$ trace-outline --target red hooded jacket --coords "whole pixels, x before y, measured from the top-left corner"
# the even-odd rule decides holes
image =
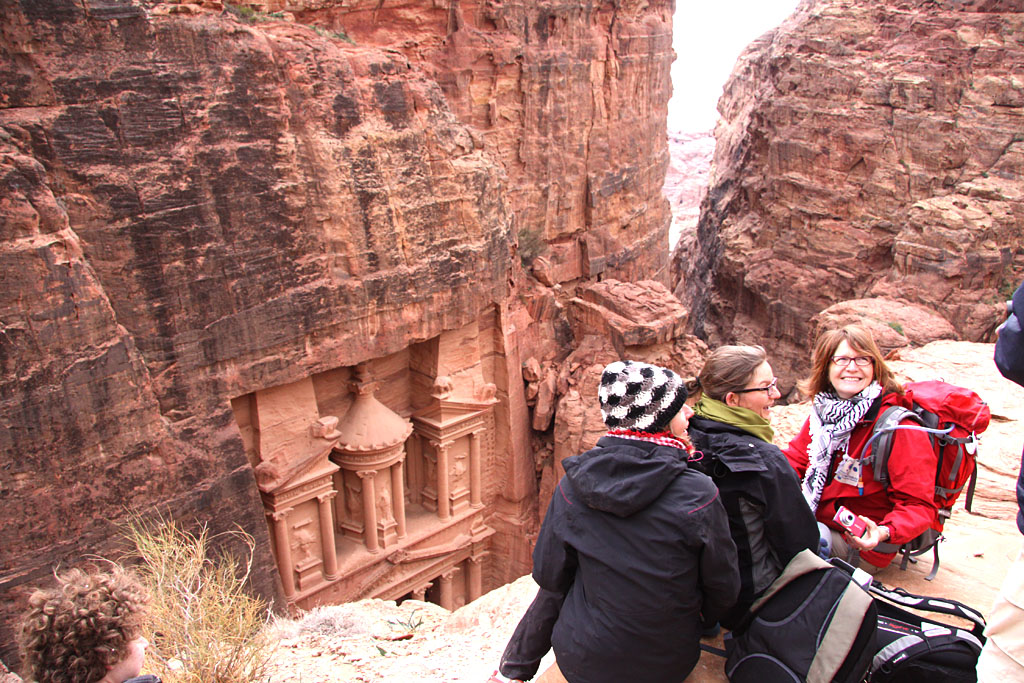
[[[874,479],[872,466],[866,464],[863,469],[863,493],[855,486],[836,481],[833,476],[842,456],[841,452],[835,457],[815,515],[817,520],[836,530],[844,530],[832,519],[840,505],[891,529],[890,543],[897,545],[910,541],[930,527],[937,528],[937,508],[934,502],[935,477],[937,458],[926,433],[917,429],[896,430],[888,466],[891,483],[887,489]],[[877,417],[885,407],[900,404],[900,396],[889,392],[875,401],[880,410],[873,409],[854,427],[849,444],[849,454],[855,458],[861,458],[863,449],[871,435]],[[808,465],[808,449],[811,441],[808,418],[797,435],[783,451],[802,481]],[[860,557],[875,566],[886,567],[896,554],[862,551]],[[909,420],[903,424],[915,424]]]

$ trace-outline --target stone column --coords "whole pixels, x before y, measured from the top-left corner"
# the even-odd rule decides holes
[[[470,507],[475,508],[479,508],[483,507],[482,500],[481,454],[480,443],[480,432],[473,432],[469,435],[470,443]]]
[[[423,479],[422,444],[420,435],[413,433],[408,442],[408,449],[407,458],[409,470],[408,471],[410,491],[409,490],[411,503],[420,503],[421,499],[422,488],[424,484]]]
[[[412,590],[413,599],[418,600],[422,602],[426,601],[426,594],[429,589],[434,584],[431,582],[425,584],[420,588]]]
[[[334,490],[317,496],[321,539],[321,546],[323,550],[323,555],[326,578],[332,581],[338,578],[338,567],[334,533],[334,524],[331,501],[338,494]]]
[[[287,516],[294,508],[288,508],[268,513],[272,521],[278,558],[278,564],[284,592],[286,599],[291,600],[295,597],[295,585],[289,534],[287,524]]]
[[[450,480],[448,468],[449,468],[449,444],[445,443],[434,444],[437,454],[436,477],[437,481],[436,485],[437,491],[437,509],[439,520],[446,521],[450,519]]]
[[[456,570],[453,568],[443,573],[440,577],[440,605],[446,609],[450,610],[454,610],[453,579]]]
[[[405,497],[402,461],[398,461],[391,468],[392,499],[393,507],[393,512],[397,525],[397,537],[400,539],[406,537],[407,533],[406,527],[405,504]]]
[[[377,472],[373,470],[355,472],[362,480],[362,490],[364,521],[364,540],[368,550],[372,553],[379,552],[379,544],[377,531],[376,496],[374,481]]]
[[[482,556],[472,556],[467,559],[467,565],[468,583],[467,588],[469,593],[468,597],[468,601],[473,601],[480,597],[483,593],[482,586],[482,565],[484,557]]]
[[[334,487],[334,493],[341,494],[334,497],[334,521],[337,531],[343,533],[342,523],[346,520],[344,484],[344,470],[340,470],[332,475],[332,479]]]

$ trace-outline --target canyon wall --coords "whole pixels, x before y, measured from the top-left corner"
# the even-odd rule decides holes
[[[28,586],[45,582],[54,567],[117,552],[117,527],[131,511],[153,511],[220,530],[239,526],[257,539],[255,588],[282,606],[404,593],[455,604],[529,571],[530,534],[536,529],[539,472],[553,464],[533,456],[552,443],[552,408],[571,384],[547,382],[539,420],[530,416],[521,364],[561,364],[585,336],[566,320],[581,288],[601,278],[668,282],[665,119],[671,59],[671,3],[264,2],[240,9],[217,1],[166,3],[125,0],[0,0],[0,501],[0,655],[11,662],[12,622]],[[408,510],[403,510],[401,461],[364,466],[365,453],[405,447],[361,441],[356,405],[368,395],[400,436],[414,429]],[[665,360],[679,353],[663,334],[633,334],[589,356],[632,348]],[[437,474],[450,456],[451,479]],[[451,581],[466,574],[465,591]]]
[[[507,174],[506,199],[521,234],[543,243],[544,277],[552,284],[605,275],[624,280],[653,279],[668,283],[668,257],[664,249],[670,207],[661,193],[668,161],[665,132],[670,83],[672,2],[494,2],[422,3],[367,0],[303,2],[267,0],[261,4],[267,11],[277,9],[324,30],[346,35],[358,44],[389,45],[436,79],[457,118],[479,133],[482,145],[498,159]]]
[[[673,255],[675,292],[693,311],[694,330],[712,344],[732,340],[766,342],[786,389],[804,371],[813,329],[812,317],[835,302],[875,297],[899,299],[935,310],[951,323],[963,340],[984,340],[1001,318],[1001,304],[1024,274],[1024,206],[1020,189],[1024,164],[1024,89],[1018,67],[1024,55],[1020,37],[1024,22],[1019,1],[902,0],[866,3],[838,0],[805,0],[783,25],[754,42],[740,58],[720,100],[713,173],[693,244]]]

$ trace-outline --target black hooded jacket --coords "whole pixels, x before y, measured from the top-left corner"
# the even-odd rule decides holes
[[[700,618],[714,622],[733,604],[739,587],[735,546],[730,536],[725,512],[711,479],[688,466],[683,450],[651,443],[607,436],[601,438],[596,448],[564,461],[565,476],[556,487],[535,547],[533,577],[542,589],[515,631],[502,659],[501,672],[511,678],[531,678],[550,643],[564,677],[572,683],[620,683],[625,680],[674,683],[684,680],[699,659]]]
[[[735,607],[722,619],[722,625],[731,628],[735,626],[752,604],[799,551],[808,549],[817,554],[819,539],[817,522],[803,496],[797,475],[779,448],[736,427],[714,420],[693,416],[690,420],[689,433],[695,448],[704,456],[690,465],[711,476],[718,488],[729,519],[730,529],[737,548],[741,588]]]

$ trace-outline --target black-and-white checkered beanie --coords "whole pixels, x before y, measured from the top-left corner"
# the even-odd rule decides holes
[[[682,408],[688,396],[683,380],[673,371],[645,363],[626,360],[611,363],[603,371],[599,393],[600,404],[604,421],[610,429],[621,429],[651,433],[658,433],[666,431],[671,420]]]

